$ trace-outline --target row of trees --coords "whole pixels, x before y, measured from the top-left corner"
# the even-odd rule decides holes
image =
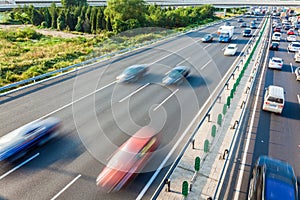
[[[107,7],[92,7],[87,5],[86,0],[79,0],[75,1],[71,0],[62,0],[63,7],[57,7],[54,3],[48,8],[35,8],[32,6],[14,9],[10,14],[11,20],[20,21],[25,24],[31,23],[35,25],[62,30],[76,31],[90,33],[97,33],[105,31],[113,31],[117,33],[128,30],[141,27],[157,26],[166,28],[183,27],[192,24],[201,23],[204,19],[213,18],[214,16],[214,8],[210,5],[204,5],[200,7],[174,8],[165,8],[155,5],[147,5],[144,0],[107,0]]]

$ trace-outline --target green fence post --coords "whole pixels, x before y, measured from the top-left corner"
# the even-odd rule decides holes
[[[231,99],[231,97],[229,95],[227,98],[227,106],[230,107]]]
[[[218,126],[219,124],[221,127],[222,122],[222,114],[219,114],[218,117],[218,122],[217,120]]]
[[[213,125],[212,128],[211,136],[214,137],[216,136],[216,125]],[[226,105],[225,104],[225,106],[226,106]]]
[[[223,115],[225,115],[227,111],[227,105],[225,103],[223,106]]]
[[[205,153],[209,152],[209,141],[207,140],[205,140],[204,145],[204,151]]]
[[[196,172],[197,170],[197,173],[200,169],[200,158],[198,157],[195,158],[195,163],[194,168]]]
[[[185,197],[187,197],[188,193],[188,182],[186,181],[185,180],[182,184],[182,195]]]

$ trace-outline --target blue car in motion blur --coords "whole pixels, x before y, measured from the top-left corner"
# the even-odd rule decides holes
[[[9,159],[18,158],[25,154],[28,151],[34,147],[42,145],[48,141],[56,135],[60,129],[61,123],[57,118],[52,117],[42,120],[38,120],[25,125],[5,135],[0,138],[0,161],[8,160]]]
[[[265,156],[260,156],[257,161],[253,169],[252,176],[251,180],[250,180],[248,196],[248,200],[298,200],[298,187],[297,178],[294,173],[294,171],[291,165],[285,162]]]

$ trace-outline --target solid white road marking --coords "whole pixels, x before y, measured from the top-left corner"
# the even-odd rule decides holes
[[[298,102],[300,105],[300,95],[298,93],[297,98],[298,98]]]
[[[29,162],[41,154],[39,153],[38,153],[34,155],[17,166],[10,170],[4,174],[0,176],[0,180],[1,180],[18,169]]]
[[[177,66],[178,66],[190,59],[192,57],[189,57],[185,59],[178,63]]]
[[[293,68],[292,62],[291,64],[290,62],[291,72],[294,73]]]
[[[202,70],[207,66],[208,66],[208,64],[213,60],[209,60],[208,62],[201,67],[201,71]]]
[[[129,98],[135,94],[149,85],[151,83],[148,83],[144,85],[133,92],[129,94],[129,95],[125,97],[120,100],[119,99],[119,103],[120,103]]]
[[[161,106],[169,99],[180,89],[177,89],[173,92],[163,101],[156,107],[154,108],[154,112],[155,111]]]
[[[213,44],[209,44],[205,46],[204,49],[205,49]]]
[[[247,134],[246,144],[243,155],[242,162],[239,164],[241,165],[240,172],[238,178],[237,186],[236,187],[236,191],[234,196],[234,200],[238,200],[239,195],[239,191],[241,191],[241,187],[243,175],[245,170],[246,161],[247,157],[247,154],[249,147],[251,139],[251,135],[254,123],[255,115],[256,109],[257,111],[257,106],[258,102],[259,94],[262,84],[263,76],[261,76],[259,80],[258,88],[257,91],[254,105],[252,113],[250,122],[250,126],[249,130]],[[265,69],[266,71],[266,66],[267,60],[265,60],[262,73],[260,74],[264,74]],[[267,56],[269,53],[269,49],[267,49]]]
[[[80,174],[76,177],[68,184],[58,193],[52,198],[50,199],[53,200],[54,200],[58,197],[67,189],[78,179],[81,177],[81,174]]]

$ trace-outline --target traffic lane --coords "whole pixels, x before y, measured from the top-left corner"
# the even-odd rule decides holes
[[[0,118],[7,119],[1,121],[9,121],[5,126],[8,130],[8,132],[13,129],[31,121],[46,113],[51,112],[50,108],[54,110],[66,102],[70,102],[72,100],[71,95],[74,88],[74,83],[71,78],[71,82],[67,81],[67,82],[67,87],[60,85],[66,83],[62,83],[58,85],[52,85],[52,87],[46,89],[22,98],[21,99],[15,99],[9,103],[1,104],[6,107],[1,110],[4,115],[0,115]],[[90,80],[99,79],[99,75],[103,73],[98,72],[93,69],[91,73],[84,73],[86,79],[86,83],[81,86],[83,93],[82,95],[86,94],[92,90],[95,89],[95,85],[89,84]],[[162,44],[166,46],[167,51],[176,51],[172,49],[173,48],[182,45],[187,38],[183,37],[183,41],[180,40],[175,46],[174,41],[165,43]],[[148,55],[147,53],[143,56],[134,56],[134,60],[140,60],[144,63],[148,63],[154,61],[151,59],[147,62],[147,58],[153,58],[153,53],[150,52]],[[27,119],[26,121],[18,119],[10,115],[13,113],[17,113],[21,110],[27,110],[27,112],[23,112],[24,116],[20,119]],[[121,61],[117,58],[111,62]],[[158,55],[164,55],[161,51]],[[128,59],[132,59],[132,56],[128,56]],[[98,65],[94,65],[96,69]],[[52,96],[48,97],[50,93]],[[40,113],[42,109],[44,112]],[[113,80],[116,77],[112,77]],[[59,102],[63,102],[60,105]],[[141,59],[138,58],[142,57]],[[119,73],[120,73],[119,67]],[[28,116],[24,115],[30,115]]]
[[[62,82],[60,80],[57,84],[54,80],[53,85],[23,96],[21,96],[22,98],[13,99],[10,101],[6,101],[0,105],[1,114],[0,116],[0,120],[8,123],[3,123],[4,133],[8,132],[38,118],[43,115],[48,113],[72,101],[72,93],[74,89],[74,78],[78,78],[77,76]],[[117,75],[128,66],[139,63],[137,61],[144,63],[150,63],[154,62],[156,57],[158,59],[167,55],[181,48],[181,46],[194,41],[186,37],[182,37],[177,42],[176,38],[172,39],[171,42],[163,42],[161,47],[159,44],[154,46],[155,48],[153,55],[153,48],[148,51],[143,50],[128,54],[131,55],[117,57],[108,62],[100,63],[93,65],[93,67],[77,73],[80,77],[79,78],[87,81],[81,85],[76,85],[76,89],[82,91],[82,97],[92,91],[96,88],[104,85],[115,79],[116,74]],[[103,72],[108,72],[104,68],[105,65],[112,69],[112,63],[118,63],[115,68],[116,72],[110,76]],[[95,85],[95,81],[91,84],[91,80],[99,80],[101,76],[101,83],[104,82],[103,85]],[[21,119],[15,118],[14,113],[22,113]],[[24,110],[27,112],[20,112]],[[103,76],[104,73],[107,76]]]
[[[176,134],[176,127],[174,131],[174,129],[173,122],[178,120],[174,119],[175,115],[176,116],[180,117],[182,116],[178,115],[178,111],[174,107],[173,98],[171,98],[168,103],[164,104],[164,108],[168,111],[166,113],[173,112],[169,115],[174,116],[172,119],[168,118],[167,117],[167,121],[169,119],[171,123],[172,129],[171,133],[168,133],[170,128],[167,124],[169,124],[170,123],[166,122],[166,126],[162,129],[163,136],[162,145],[160,146],[166,146],[163,144],[170,143],[169,139],[167,138],[168,134]],[[66,191],[63,195],[62,200],[66,194],[70,199],[70,194],[72,198],[76,198],[76,196],[78,196],[73,194],[77,194],[77,189],[74,190],[70,188],[70,190]],[[137,186],[135,182],[131,184],[134,185],[134,190],[135,192],[140,190],[142,185]],[[144,122],[143,119],[148,116],[143,116],[145,117],[140,117],[140,120],[136,123],[140,123],[139,124]],[[108,199],[113,199],[115,195],[113,194],[108,194]],[[135,97],[138,98],[136,99],[131,100],[134,101],[141,102],[141,100],[136,100],[139,98],[142,98],[142,93],[141,96],[139,96]],[[159,155],[160,159],[164,158],[163,153],[160,152]],[[116,194],[116,199],[120,199],[120,194]],[[78,188],[77,184],[81,184],[76,182],[73,187]],[[176,143],[176,138],[172,136],[172,138],[169,138],[175,141]],[[111,137],[112,134],[107,133],[107,137]],[[168,151],[164,148],[163,152],[167,153]],[[115,131],[111,131],[115,134],[119,134]],[[185,123],[189,123],[189,118]],[[137,197],[135,196],[131,197],[130,196],[131,199]],[[159,116],[155,116],[155,118],[159,118]],[[186,112],[191,113],[191,112],[187,110]],[[91,125],[86,126],[91,128]],[[122,105],[120,105],[120,107],[125,107]],[[124,195],[122,191],[122,195],[124,198]],[[103,198],[105,194],[101,195]],[[136,108],[138,106],[132,106]],[[122,119],[126,120],[126,117]],[[115,144],[115,141],[111,142]],[[174,99],[176,103],[176,98]],[[118,125],[116,128],[120,127]],[[153,160],[151,162],[153,165]],[[161,161],[157,162],[159,164],[160,162]],[[128,191],[126,188],[126,192]],[[135,108],[133,111],[136,110]],[[183,129],[181,130],[184,130],[184,126]],[[118,146],[119,144],[115,145]],[[170,107],[170,108],[167,107],[171,106]],[[193,110],[196,111],[196,109]],[[135,195],[137,195],[136,192]],[[131,122],[126,122],[129,123]],[[166,140],[168,141],[163,141]],[[100,173],[100,168],[99,171]],[[148,180],[143,180],[146,181]]]
[[[287,161],[293,166],[296,174],[299,175],[299,162],[295,158],[299,157],[299,137],[297,133],[299,129],[299,118],[300,120],[299,112],[295,114],[295,110],[299,110],[299,106],[297,103],[295,95],[295,91],[299,91],[295,80],[293,80],[292,75],[289,70],[289,65],[285,64],[282,71],[269,69],[267,67],[264,79],[264,87],[261,88],[254,124],[253,131],[251,137],[252,141],[248,153],[247,162],[243,179],[242,189],[246,194],[248,190],[249,177],[251,174],[250,170],[254,163],[260,155],[269,155],[275,158]],[[286,91],[286,104],[282,114],[278,115],[273,113],[262,111],[264,88],[269,85],[278,85],[284,87]],[[291,59],[284,48],[278,52],[271,51],[268,59],[274,56],[281,57],[288,61]],[[283,43],[284,47],[288,44]]]

